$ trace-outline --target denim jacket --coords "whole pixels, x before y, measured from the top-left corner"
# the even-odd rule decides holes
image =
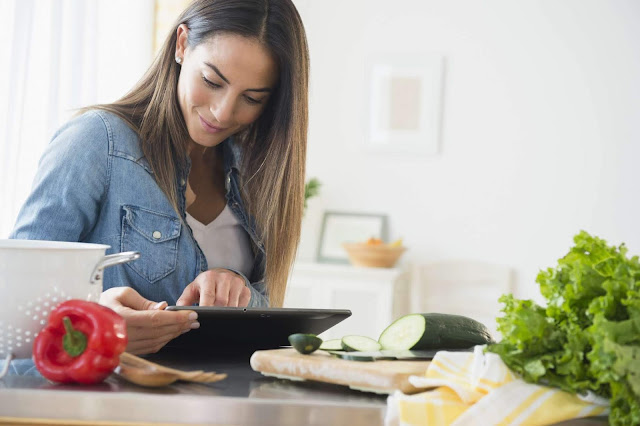
[[[140,258],[127,264],[105,268],[103,280],[103,289],[119,286],[131,286],[147,299],[175,304],[186,286],[208,268],[206,259],[186,222],[186,183],[190,168],[190,161],[185,169],[178,172],[180,218],[156,182],[151,167],[143,155],[138,135],[117,115],[99,110],[92,110],[73,119],[58,130],[41,158],[31,193],[21,210],[10,238],[23,239],[74,241],[104,244],[111,246],[107,253],[140,251]],[[257,233],[255,223],[247,213],[240,195],[239,180],[240,150],[230,138],[223,142],[223,150],[227,204],[250,236],[254,255],[252,273],[244,279],[251,291],[250,307],[269,306],[264,278],[264,247]]]

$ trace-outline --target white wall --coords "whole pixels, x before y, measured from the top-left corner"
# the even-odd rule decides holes
[[[626,242],[632,253],[640,253],[640,205],[637,186],[640,176],[640,64],[640,2],[632,0],[499,1],[369,0],[296,0],[308,34],[312,68],[308,174],[322,180],[321,196],[311,200],[306,214],[299,259],[313,259],[324,210],[385,212],[390,216],[391,238],[403,237],[409,249],[402,262],[461,258],[478,259],[514,267],[517,278],[516,296],[539,298],[535,277],[539,269],[554,265],[572,244],[572,236],[582,228],[615,244]],[[445,55],[445,70],[441,154],[434,157],[414,158],[373,155],[361,149],[366,127],[365,59],[371,54],[397,51],[423,53],[437,52]]]

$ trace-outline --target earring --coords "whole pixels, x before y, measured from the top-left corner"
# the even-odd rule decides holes
[[[178,64],[181,64],[182,60],[182,58],[181,58],[177,56],[176,55],[175,60]]]

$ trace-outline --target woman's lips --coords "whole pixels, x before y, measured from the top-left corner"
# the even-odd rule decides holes
[[[209,133],[218,133],[223,131],[227,129],[224,128],[216,127],[211,125],[207,122],[200,116],[199,117],[200,121],[204,129]]]

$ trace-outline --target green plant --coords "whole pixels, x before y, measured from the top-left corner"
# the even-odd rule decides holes
[[[320,181],[316,178],[311,178],[305,183],[304,206],[306,210],[308,199],[318,195],[321,185]]]

